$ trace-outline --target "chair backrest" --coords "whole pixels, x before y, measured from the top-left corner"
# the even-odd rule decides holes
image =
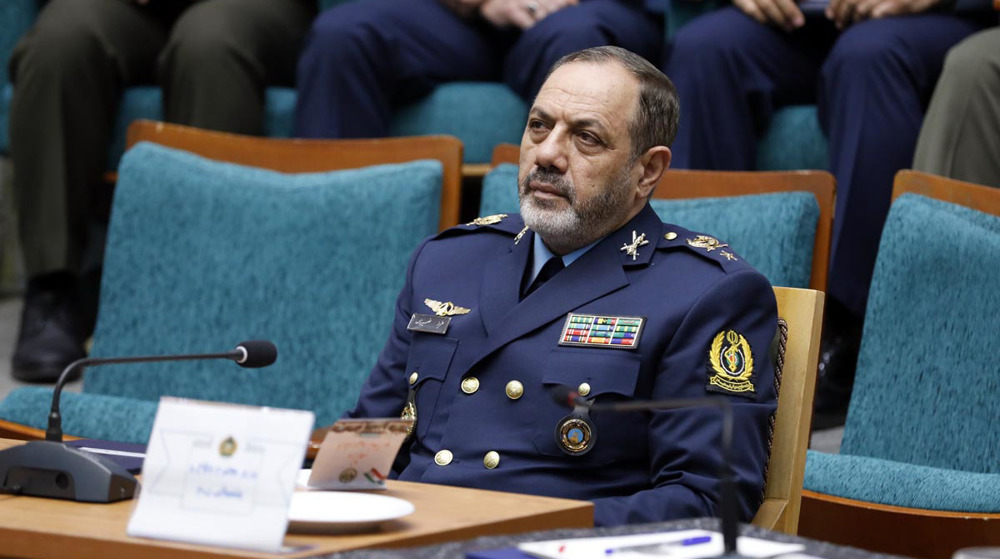
[[[776,373],[780,373],[778,408],[775,417],[765,489],[764,501],[753,520],[755,526],[792,534],[797,532],[806,454],[808,446],[824,301],[824,293],[815,290],[780,287],[774,287],[783,338],[776,360]]]
[[[212,131],[186,126],[138,119],[129,126],[126,143],[127,150],[140,141],[147,141],[196,153],[206,158],[290,173],[316,172],[357,168],[380,164],[399,163],[423,159],[434,159],[440,161],[443,169],[443,177],[439,228],[442,230],[459,224],[462,156],[463,148],[459,140],[451,136],[432,136],[350,140],[308,140],[259,137]]]
[[[896,176],[893,202],[883,230],[869,296],[856,377],[840,452],[925,466],[981,473],[1000,473],[1000,431],[995,426],[1000,413],[997,320],[1000,310],[1000,277],[996,266],[1000,259],[1000,190],[911,171],[902,171]]]
[[[767,277],[775,285],[806,287],[823,291],[826,287],[835,185],[833,176],[823,171],[741,172],[669,170],[654,191],[653,208],[666,221],[716,236],[728,243]],[[483,215],[517,211],[516,166],[518,159],[518,146],[502,145],[494,150],[493,163],[498,166],[484,178],[480,210]]]
[[[121,164],[107,240],[99,314],[91,355],[106,356],[225,351],[243,339],[272,339],[279,348],[278,363],[263,370],[243,370],[229,362],[215,361],[91,368],[86,372],[84,392],[153,400],[165,395],[314,410],[319,424],[328,423],[353,404],[393,324],[395,299],[404,282],[406,263],[420,241],[438,230],[442,165],[433,160],[320,173],[289,174],[210,160],[187,152],[143,142],[128,150]]]

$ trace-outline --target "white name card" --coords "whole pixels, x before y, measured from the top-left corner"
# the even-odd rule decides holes
[[[172,398],[161,398],[143,466],[143,486],[127,528],[127,535],[274,552],[280,551],[288,522],[287,514],[314,420],[313,412],[223,404]]]
[[[337,421],[327,433],[314,460],[307,486],[317,489],[350,490],[362,490],[383,489],[395,458],[413,423],[413,419],[383,418],[368,419],[345,419]]]

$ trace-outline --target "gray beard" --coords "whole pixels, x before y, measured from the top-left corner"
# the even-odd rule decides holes
[[[629,166],[624,166],[601,192],[584,203],[579,203],[576,197],[575,187],[562,175],[551,171],[535,169],[531,171],[519,185],[519,197],[520,211],[525,224],[540,237],[551,250],[565,254],[584,246],[608,234],[620,225],[630,210]],[[529,194],[528,184],[535,179],[551,184],[569,201],[569,208],[557,209],[556,204],[535,198]]]

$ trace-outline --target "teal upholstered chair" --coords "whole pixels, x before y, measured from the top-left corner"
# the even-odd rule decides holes
[[[1000,312],[1000,190],[904,170],[896,176],[895,199],[883,231],[869,297],[860,354],[840,454],[808,453],[800,531],[803,535],[884,552],[917,557],[950,557],[958,547],[1000,545],[1000,382],[998,323]]]
[[[224,351],[243,339],[272,339],[280,350],[277,364],[262,370],[244,370],[228,362],[215,361],[95,367],[85,372],[83,394],[62,394],[66,434],[143,443],[148,436],[158,397],[164,395],[313,410],[318,425],[330,423],[352,405],[393,323],[395,297],[402,286],[409,255],[420,241],[438,230],[443,166],[434,160],[321,173],[289,174],[205,159],[192,153],[141,142],[123,157],[108,236],[99,315],[92,352],[95,357]],[[41,428],[44,421],[51,390],[24,387],[0,403],[1,419]]]
[[[825,290],[834,185],[834,177],[823,171],[795,172],[747,172],[667,171],[650,203],[664,221],[716,236],[726,242],[764,274],[775,285]],[[518,211],[517,193],[517,167],[510,163],[501,163],[484,178],[480,208],[481,215]]]

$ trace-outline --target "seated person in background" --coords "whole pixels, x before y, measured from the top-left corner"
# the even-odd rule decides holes
[[[24,382],[54,382],[65,365],[86,355],[83,345],[93,322],[82,313],[79,289],[84,268],[98,266],[104,235],[92,235],[89,227],[100,192],[108,188],[101,180],[123,89],[135,85],[159,83],[163,89],[164,116],[167,121],[236,133],[254,134],[262,132],[265,84],[292,84],[300,43],[316,11],[315,0],[52,0],[45,5],[35,24],[15,48],[9,68],[15,92],[11,103],[10,130],[14,189],[25,267],[28,279],[20,331],[12,360],[13,377]]]
[[[568,55],[556,63],[533,104],[522,139],[519,178],[520,214],[489,216],[443,232],[425,242],[414,254],[397,305],[394,329],[350,417],[416,416],[416,425],[395,466],[398,479],[592,500],[598,526],[713,515],[719,502],[721,414],[712,408],[626,413],[572,410],[552,401],[552,387],[566,386],[595,403],[668,398],[720,397],[730,399],[735,413],[735,474],[741,518],[749,522],[760,503],[769,446],[768,424],[777,402],[768,348],[776,331],[776,303],[768,281],[721,241],[661,222],[647,202],[670,161],[679,105],[672,82],[645,59],[618,47],[597,47]],[[436,331],[425,326],[439,316],[451,321]]]
[[[917,144],[913,167],[918,170],[994,187],[1000,187],[1000,27],[973,35],[953,48],[949,53],[926,115]]]
[[[894,173],[910,166],[924,111],[948,48],[984,26],[990,16],[987,0],[968,0],[973,10],[947,5],[948,0],[830,0],[825,10],[804,14],[796,0],[733,0],[733,5],[703,15],[679,30],[664,70],[675,82],[685,107],[674,153],[674,167],[690,169],[754,170],[757,140],[777,108],[788,105],[816,103],[821,126],[829,141],[829,169],[838,182],[829,271],[829,284],[813,428],[843,425],[852,388],[864,312],[882,227],[889,209]]]
[[[561,56],[587,47],[611,44],[621,46],[655,61],[662,49],[663,23],[644,9],[644,0],[367,0],[335,6],[318,17],[304,47],[298,70],[296,136],[323,138],[381,137],[388,134],[392,106],[425,97],[438,85],[450,81],[502,81],[526,100],[531,100],[543,81],[547,69]]]

